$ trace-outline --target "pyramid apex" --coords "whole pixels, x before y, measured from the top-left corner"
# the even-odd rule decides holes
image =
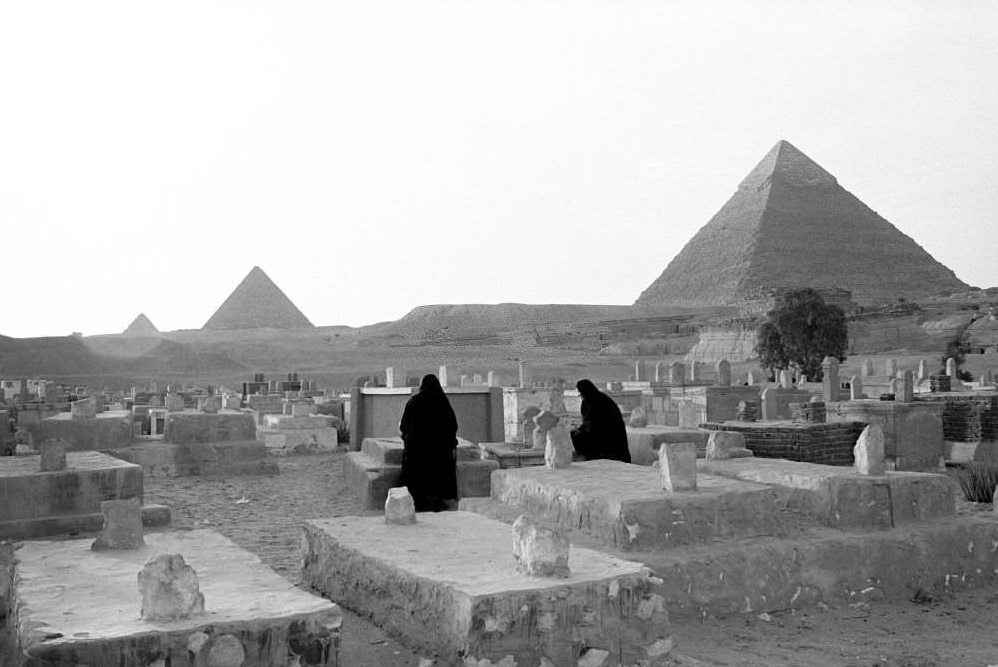
[[[793,186],[825,186],[837,184],[837,179],[787,140],[780,139],[738,186],[743,189],[758,189],[770,185],[774,177],[780,178],[784,183]]]
[[[160,332],[151,321],[144,313],[140,313],[124,331],[122,335],[134,337],[146,337],[159,336]]]

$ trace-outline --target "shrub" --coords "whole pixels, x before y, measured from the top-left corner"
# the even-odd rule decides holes
[[[971,502],[989,503],[993,501],[995,488],[998,484],[998,461],[973,461],[955,466],[956,477],[963,491],[965,499]]]

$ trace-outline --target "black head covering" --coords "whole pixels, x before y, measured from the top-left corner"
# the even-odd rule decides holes
[[[582,379],[577,382],[576,387],[580,394],[584,397],[592,396],[598,393],[600,393],[597,387],[588,379]]]
[[[423,376],[419,388],[419,393],[424,394],[443,394],[444,392],[438,378],[433,374],[428,374]]]

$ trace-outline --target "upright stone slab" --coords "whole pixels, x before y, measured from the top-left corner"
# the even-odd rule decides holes
[[[141,502],[137,497],[125,500],[110,500],[101,502],[101,510],[104,521],[103,528],[91,547],[93,551],[110,550],[137,549],[144,546]]]
[[[526,361],[518,361],[519,387],[521,388],[525,388],[529,386],[530,378],[529,370]]]
[[[928,379],[929,373],[927,368],[926,359],[921,359],[918,365],[917,380],[921,382]]]
[[[839,362],[836,357],[826,356],[822,362],[823,379],[822,383],[823,395],[823,399],[826,403],[831,402],[837,402],[839,399],[839,375],[838,377]]]
[[[60,438],[52,438],[44,441],[39,445],[40,457],[40,472],[53,472],[65,470],[67,466],[67,455],[68,443],[64,440]]]
[[[772,421],[777,419],[778,409],[778,391],[776,387],[768,387],[761,392],[760,398],[762,415],[762,420],[767,421]]]
[[[856,472],[861,475],[883,475],[885,471],[884,435],[881,426],[872,424],[865,428],[854,446],[854,464]]]
[[[780,388],[785,389],[794,389],[792,376],[789,369],[783,369],[779,371],[779,384]]]
[[[680,362],[674,362],[669,365],[669,383],[673,385],[678,385],[680,386],[685,384],[685,366]]]
[[[635,360],[634,365],[634,381],[642,381],[646,380],[645,374],[643,368],[643,362],[640,360]]]
[[[414,501],[407,487],[397,487],[389,489],[385,505],[385,518],[387,523],[397,525],[404,525],[416,523],[417,519]]]
[[[187,564],[182,555],[174,553],[155,556],[147,561],[138,574],[138,583],[141,600],[140,618],[151,622],[183,620],[204,612],[205,604],[204,595],[200,592],[198,578],[193,568]]]
[[[730,363],[725,358],[717,362],[716,366],[717,384],[720,386],[730,386],[732,380]]]
[[[874,376],[875,372],[873,360],[869,359],[865,359],[862,364],[862,375],[867,377]]]
[[[746,376],[745,384],[749,386],[754,386],[756,383],[755,374],[751,371],[747,371]]]
[[[96,408],[96,400],[93,396],[87,398],[71,402],[70,406],[72,419],[88,419],[95,418],[97,413]]]
[[[889,377],[893,377],[897,375],[898,369],[898,362],[896,358],[888,358],[885,363],[885,375]]]
[[[702,382],[703,376],[702,364],[696,360],[690,361],[689,372],[689,377],[691,382],[696,383]]]
[[[638,405],[637,407],[633,408],[628,419],[627,425],[631,427],[635,427],[639,428],[646,427],[648,423],[648,419],[646,409]]]
[[[711,431],[707,445],[705,459],[709,461],[716,461],[737,458],[744,458],[753,457],[753,453],[746,446],[744,435],[740,433],[724,431]]]
[[[562,532],[539,526],[528,515],[522,515],[517,518],[512,527],[513,543],[513,554],[516,571],[530,576],[566,578],[570,576],[569,561],[570,546],[567,536]]]
[[[534,442],[534,448],[539,449],[544,449],[547,444],[547,432],[559,423],[560,417],[548,410],[542,410],[534,419],[536,426],[533,434]]]
[[[546,433],[545,460],[545,464],[548,469],[555,469],[567,467],[571,465],[574,448],[571,441],[570,435],[566,427],[560,424],[552,427]]]
[[[957,378],[958,371],[957,370],[957,364],[955,358],[948,358],[945,365],[946,371],[946,375],[953,379]]]
[[[557,382],[549,391],[548,401],[548,410],[556,415],[560,415],[567,412],[564,397],[564,387],[561,382]]]
[[[914,381],[912,373],[909,369],[903,372],[903,373],[900,383],[900,392],[897,396],[896,400],[908,403],[914,401]]]
[[[494,387],[501,386],[501,382],[500,377],[495,371],[489,371],[487,375],[487,385],[490,387]]]
[[[665,382],[665,365],[663,361],[659,361],[655,363],[654,370],[654,382]]]
[[[442,387],[446,387],[448,382],[448,369],[446,365],[440,365],[438,371],[438,378]]]
[[[861,400],[866,398],[863,390],[862,377],[859,375],[853,375],[850,380],[850,400]]]
[[[663,443],[659,450],[659,464],[663,490],[670,492],[692,491],[697,489],[696,448],[694,443],[685,442],[681,443]]]

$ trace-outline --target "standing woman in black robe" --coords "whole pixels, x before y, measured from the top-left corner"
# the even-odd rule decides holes
[[[417,394],[411,397],[405,407],[400,424],[401,436],[404,442],[401,485],[408,487],[417,511],[440,511],[449,509],[457,502],[456,458],[457,434],[458,425],[455,414],[436,375],[428,374],[423,377]]]
[[[588,379],[582,379],[576,385],[582,399],[581,410],[583,421],[580,427],[572,431],[571,436],[575,451],[586,460],[609,459],[630,463],[631,459],[628,446],[626,429],[620,409],[612,398],[603,393]]]

